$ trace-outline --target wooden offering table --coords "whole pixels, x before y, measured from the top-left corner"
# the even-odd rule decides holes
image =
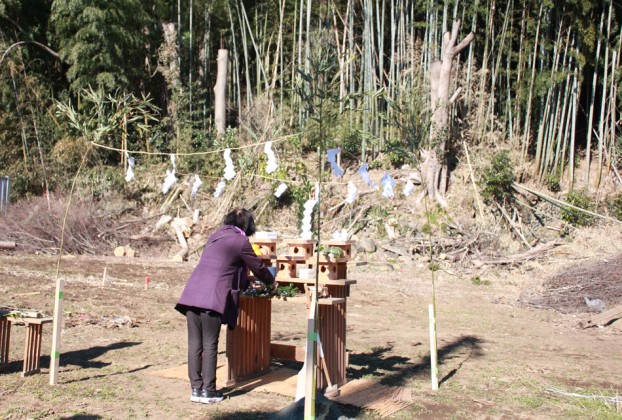
[[[341,248],[344,252],[343,257],[336,258],[330,253],[320,256],[319,261],[314,255],[315,240],[292,239],[286,240],[288,255],[274,255],[277,243],[272,240],[252,240],[262,252],[261,257],[268,266],[272,265],[278,268],[276,279],[283,286],[291,284],[309,296],[309,291],[315,287],[315,275],[302,278],[299,274],[303,268],[308,273],[317,272],[319,285],[322,289],[318,299],[317,329],[324,357],[322,361],[318,350],[316,377],[316,388],[321,391],[330,385],[342,385],[346,383],[346,372],[348,361],[346,346],[346,304],[351,285],[357,281],[347,278],[347,269],[351,254],[352,241],[332,241],[327,245]],[[270,358],[274,357],[289,360],[304,361],[304,348],[286,344],[271,343],[271,297],[241,296],[237,327],[227,333],[226,355],[227,359],[227,374],[226,385],[231,386],[241,381],[267,372],[270,368]],[[300,309],[308,313],[310,300],[303,296],[283,299],[293,303],[308,303]]]
[[[35,318],[26,318],[2,317],[0,320],[0,369],[7,366],[9,358],[10,336],[12,323],[24,323],[26,327],[26,333],[22,377],[34,374],[40,371],[40,359],[42,344],[42,337],[43,325],[52,322],[53,318],[49,317]]]

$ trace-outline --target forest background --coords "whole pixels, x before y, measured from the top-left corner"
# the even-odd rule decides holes
[[[290,187],[280,199],[268,194],[265,203],[253,202],[254,209],[294,207],[299,216],[318,176],[317,149],[341,147],[341,164],[352,173],[365,161],[371,170],[420,169],[423,176],[406,176],[430,183],[425,174],[426,155],[436,154],[443,169],[432,181],[441,185],[436,201],[444,208],[461,167],[475,190],[461,213],[482,213],[482,204],[514,227],[520,217],[515,197],[527,183],[543,197],[554,196],[564,201],[554,205],[560,219],[573,224],[593,223],[594,217],[566,204],[616,218],[622,217],[618,154],[622,146],[618,140],[620,91],[621,5],[611,1],[476,0],[472,2],[403,0],[275,1],[0,0],[0,175],[11,177],[11,199],[46,197],[68,195],[76,173],[75,192],[97,203],[117,193],[143,204],[150,200],[171,204],[159,191],[171,154],[176,154],[178,175],[187,179],[198,173],[204,181],[202,197],[211,196],[223,171],[222,149],[231,148],[239,179],[232,186],[244,203],[244,193],[267,183],[273,188],[284,180]],[[444,55],[443,33],[450,31],[463,41],[472,32],[476,36],[451,62],[450,100],[436,106],[431,98],[430,69]],[[220,49],[228,50],[226,130],[218,129],[214,116],[217,54]],[[263,143],[273,141],[280,167],[276,173],[267,174]],[[138,161],[137,178],[129,184],[124,181],[128,152]],[[449,115],[447,127],[434,128],[434,113],[445,106]],[[386,215],[394,206],[375,203],[363,211]],[[351,209],[349,223],[359,216],[357,209]]]

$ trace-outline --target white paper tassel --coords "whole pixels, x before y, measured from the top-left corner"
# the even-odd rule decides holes
[[[383,188],[383,192],[382,195],[387,198],[391,198],[394,197],[393,186],[395,185],[395,181],[389,174],[387,170],[381,180],[381,184]]]
[[[286,191],[288,187],[287,186],[285,183],[281,182],[275,191],[274,195],[278,198]]]
[[[135,178],[134,177],[133,167],[135,166],[135,159],[132,157],[126,152],[125,154],[127,159],[128,165],[128,166],[125,179],[127,183],[128,182]]]
[[[314,207],[318,201],[315,199],[311,199],[304,203],[303,220],[302,218],[301,234],[300,236],[302,239],[309,240],[313,238],[312,227],[311,219]],[[317,188],[316,191],[320,191]]]
[[[270,174],[271,173],[275,171],[278,167],[275,155],[272,149],[271,150],[272,143],[273,142],[269,141],[265,144],[264,149],[264,153],[266,153],[268,160],[266,167],[266,173]]]
[[[358,191],[355,185],[352,181],[349,181],[348,186],[348,195],[345,201],[346,201],[347,204],[351,204],[355,201],[358,196]]]
[[[128,165],[128,166],[125,179],[126,182],[130,182],[134,177],[133,167],[132,165]]]
[[[319,183],[316,182],[315,187],[315,191],[314,198],[315,202],[319,201],[320,188]]]
[[[173,170],[168,170],[167,168],[166,172],[166,176],[162,186],[162,194],[166,194],[173,185],[177,182],[177,178],[175,176],[175,171]]]
[[[221,179],[214,192],[213,195],[216,198],[220,196],[224,190],[226,186],[226,183],[224,178],[222,179]]]
[[[231,156],[231,151],[228,147],[224,152],[224,158],[226,166],[225,165],[224,176],[225,180],[230,181],[228,180],[234,179],[233,178],[236,174]]]
[[[176,162],[176,157],[173,153],[172,155],[171,153],[170,158],[173,168],[173,172],[175,172],[177,171]]]
[[[327,152],[328,160],[330,164],[333,173],[336,177],[340,178],[342,177],[344,173],[342,169],[339,166],[337,162],[337,156],[340,152],[341,151],[340,147],[335,149],[328,149]]]
[[[414,191],[414,184],[410,181],[412,180],[408,180],[403,190],[404,197],[405,196],[410,196]]]
[[[370,186],[376,189],[378,188],[377,184],[375,184],[373,180],[372,181],[367,170],[367,164],[364,162],[361,166],[361,167],[358,171],[359,174],[365,183]]]
[[[199,189],[202,184],[202,182],[197,174],[195,174],[195,179],[192,186],[191,195],[192,199],[196,195]]]

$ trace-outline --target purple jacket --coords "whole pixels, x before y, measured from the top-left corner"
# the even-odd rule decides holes
[[[247,237],[236,227],[228,225],[224,225],[211,235],[205,246],[199,262],[190,277],[175,308],[184,314],[191,307],[212,310],[221,314],[234,309],[237,315],[237,308],[227,308],[228,297],[229,293],[232,289],[244,289],[249,285],[245,270],[250,269],[257,278],[266,284],[274,283],[274,278],[261,259],[257,257]]]

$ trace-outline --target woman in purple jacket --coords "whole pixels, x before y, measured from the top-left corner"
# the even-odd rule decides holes
[[[188,329],[188,372],[192,389],[191,402],[216,403],[223,399],[222,394],[216,390],[216,371],[218,344],[221,326],[224,322],[232,329],[236,326],[238,309],[237,294],[248,287],[247,269],[250,269],[259,280],[266,284],[274,284],[274,276],[255,253],[248,239],[256,230],[252,213],[246,209],[236,208],[225,216],[222,227],[210,236],[204,248],[199,262],[191,275],[175,308],[186,316]]]

